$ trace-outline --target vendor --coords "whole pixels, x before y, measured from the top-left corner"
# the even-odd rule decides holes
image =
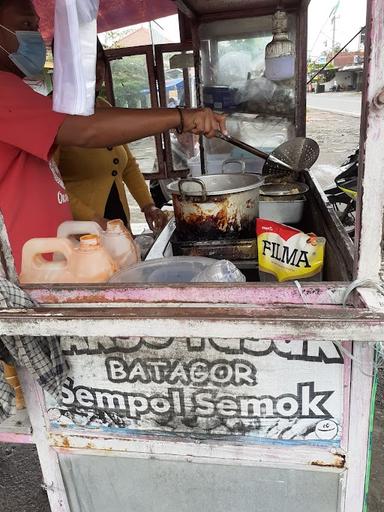
[[[45,61],[45,45],[38,30],[39,20],[31,0],[0,0],[0,208],[3,214],[17,270],[20,271],[22,246],[30,238],[55,236],[59,223],[72,218],[68,196],[57,168],[52,159],[52,155],[57,146],[63,147],[74,146],[89,148],[99,148],[114,147],[172,129],[213,137],[217,129],[225,130],[225,121],[223,116],[214,113],[208,109],[132,109],[112,108],[98,109],[93,116],[66,115],[52,111],[52,100],[35,92],[23,82],[23,78],[37,76],[42,72]]]
[[[60,148],[58,162],[59,168],[69,196],[72,213],[75,220],[96,220],[104,229],[108,220],[119,218],[129,227],[130,214],[124,184],[125,184],[144,214],[150,229],[156,232],[160,231],[165,225],[168,219],[165,213],[155,206],[147,185],[136,161],[126,144],[121,146],[96,149],[72,147]],[[107,61],[103,48],[99,40],[97,40],[96,91],[96,108],[110,108],[110,104],[99,96],[105,80]]]

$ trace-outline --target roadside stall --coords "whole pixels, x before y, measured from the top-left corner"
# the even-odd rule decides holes
[[[23,421],[12,417],[1,425],[0,441],[36,444],[52,512],[243,510],[313,512],[363,512],[367,492],[370,424],[375,368],[375,344],[383,341],[384,301],[382,292],[384,185],[381,177],[384,164],[384,104],[383,37],[384,4],[379,0],[368,0],[365,77],[360,150],[358,210],[355,243],[351,241],[315,179],[301,162],[283,152],[272,154],[288,167],[294,164],[294,178],[281,180],[267,155],[275,148],[301,137],[295,155],[313,157],[305,146],[307,1],[287,0],[283,16],[276,0],[225,1],[181,0],[150,3],[137,18],[127,16],[138,2],[101,2],[99,32],[179,11],[181,44],[106,50],[110,66],[108,93],[111,101],[119,105],[114,70],[117,61],[141,54],[148,69],[148,90],[152,106],[166,106],[168,99],[165,69],[182,68],[184,105],[204,105],[229,112],[228,132],[259,151],[259,157],[221,139],[188,141],[193,151],[176,158],[177,134],[165,134],[152,140],[158,163],[148,169],[147,178],[169,179],[175,214],[150,250],[144,263],[154,265],[149,273],[135,269],[135,278],[126,277],[132,267],[103,284],[22,285],[38,306],[26,309],[3,309],[0,313],[0,331],[6,336],[58,336],[69,367],[60,402],[41,389],[24,368],[18,368],[27,406]],[[301,201],[302,215],[291,223],[294,231],[274,233],[275,238],[268,238],[273,225],[265,223],[256,240],[256,212],[248,225],[237,212],[231,225],[231,193],[245,193],[265,185],[264,176],[272,176],[268,186],[294,190],[287,202]],[[176,256],[194,257],[200,272],[207,257],[230,261],[244,276],[243,280],[205,279],[190,282],[174,277],[189,270],[176,271]],[[261,256],[300,268],[300,260],[307,262],[322,247],[325,262],[304,280],[294,273],[288,281],[276,271],[273,278]],[[202,208],[211,195],[211,203],[225,202],[225,223]],[[266,60],[284,57],[284,65],[266,64],[264,76],[256,72],[261,53]],[[287,242],[302,232],[312,251]],[[214,174],[216,162],[220,168],[230,167],[230,173]],[[239,58],[238,48],[250,48],[249,57]],[[44,22],[45,2],[36,2]],[[265,193],[259,208],[275,196]],[[2,247],[3,262],[7,262],[7,249]],[[252,198],[239,199],[252,207]]]

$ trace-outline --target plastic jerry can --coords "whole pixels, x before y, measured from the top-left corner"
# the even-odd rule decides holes
[[[101,235],[102,244],[109,252],[117,264],[119,268],[128,267],[136,264],[141,261],[141,253],[140,248],[134,241],[130,233],[123,223],[120,219],[107,221],[107,228]]]
[[[116,271],[118,267],[106,249],[102,246],[98,235],[90,234],[81,237],[77,247],[70,240],[63,238],[40,238],[32,239],[25,243],[22,252],[22,264],[20,278],[20,282],[25,284],[42,283],[97,283],[107,281]],[[48,261],[43,255],[48,253],[59,253],[64,257],[57,260]]]
[[[103,246],[110,254],[119,268],[121,268],[133,265],[140,261],[140,251],[133,239],[131,234],[120,219],[107,221],[107,227],[104,232],[98,223],[91,221],[65,221],[58,227],[57,236],[61,238],[67,238],[72,241],[75,245],[79,245],[75,237],[77,235],[94,234],[99,235]]]

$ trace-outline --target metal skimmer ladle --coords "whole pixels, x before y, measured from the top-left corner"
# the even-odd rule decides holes
[[[229,135],[225,135],[221,132],[217,131],[215,136],[230,143],[265,160],[265,163],[262,171],[263,175],[274,175],[278,174],[282,176],[294,172],[309,169],[316,161],[319,155],[319,146],[315,141],[309,138],[301,137],[297,137],[282,144],[276,148],[269,154],[264,152]]]

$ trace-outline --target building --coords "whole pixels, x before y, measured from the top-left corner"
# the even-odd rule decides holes
[[[344,51],[334,58],[332,62],[334,68],[326,68],[321,74],[320,86],[316,88],[317,92],[346,91],[361,91],[363,83],[364,51],[358,51],[348,52]],[[323,59],[327,61],[332,57],[332,53]]]
[[[141,26],[132,30],[127,34],[123,37],[115,42],[112,46],[119,48],[132,47],[155,44],[164,44],[173,42],[164,35],[161,30],[157,29],[153,23],[152,25],[152,30],[145,26]]]
[[[333,64],[338,68],[348,67],[363,64],[364,62],[364,51],[359,51],[347,52],[343,51],[333,60]]]

